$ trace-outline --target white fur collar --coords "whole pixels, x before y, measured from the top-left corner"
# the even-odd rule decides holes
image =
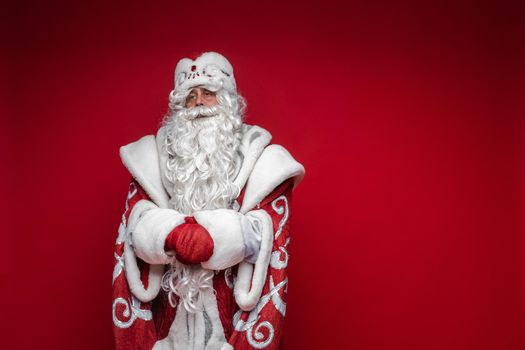
[[[285,180],[291,177],[295,178],[294,184],[297,185],[304,175],[304,167],[293,158],[282,146],[276,145],[267,146],[271,139],[271,134],[259,126],[243,124],[243,137],[241,141],[240,148],[244,158],[240,169],[234,181],[240,190],[246,185],[244,200],[240,212],[245,213],[252,209],[277,186]],[[120,148],[120,156],[127,169],[143,188],[155,204],[162,208],[168,208],[169,197],[166,187],[166,183],[163,183],[161,173],[161,164],[165,164],[165,160],[159,149],[163,134],[163,127],[157,134],[157,142],[152,134]]]
[[[238,189],[239,193],[244,186],[257,160],[262,153],[264,149],[269,143],[271,139],[271,133],[260,127],[243,124],[242,129],[242,136],[239,149],[242,160],[240,167],[236,172],[234,183]],[[166,131],[165,127],[161,127],[157,133],[156,141],[157,143],[157,153],[159,156],[160,165],[159,163],[161,173],[165,173],[168,156],[163,144],[165,139]],[[173,193],[173,184],[168,180],[166,176],[162,176],[161,179],[164,186],[168,193]]]

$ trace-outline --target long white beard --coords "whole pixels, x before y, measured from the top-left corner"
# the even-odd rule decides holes
[[[241,158],[237,152],[241,136],[240,125],[242,125],[241,116],[229,115],[221,105],[208,106],[180,110],[170,116],[165,123],[167,131],[164,145],[168,154],[167,169],[165,175],[173,185],[173,191],[170,201],[170,206],[177,211],[189,215],[196,211],[207,209],[227,208],[240,190],[231,182]],[[214,274],[212,270],[203,269],[200,265],[191,266],[185,265],[174,259],[163,280],[163,288],[169,292],[169,299],[172,306],[176,305],[174,294],[178,295],[187,311],[192,313],[200,310],[200,292],[205,289],[213,288],[212,283]]]
[[[196,211],[207,209],[227,208],[239,190],[232,182],[239,156],[237,152],[241,135],[235,116],[228,115],[220,105],[205,107],[197,107],[178,111],[166,122],[167,130],[165,144],[168,157],[166,176],[173,186],[170,203],[174,209],[189,215]]]

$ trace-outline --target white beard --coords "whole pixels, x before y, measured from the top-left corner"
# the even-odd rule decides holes
[[[228,115],[220,105],[207,107],[198,107],[181,110],[172,115],[166,124],[167,128],[165,144],[169,157],[167,164],[166,176],[173,185],[170,202],[173,209],[189,215],[196,211],[208,209],[228,208],[239,190],[233,183],[232,180],[240,159],[237,153],[241,135],[239,128],[235,128],[237,117]]]
[[[170,207],[189,216],[196,211],[207,209],[229,208],[232,201],[238,193],[239,189],[232,183],[232,179],[241,161],[237,151],[240,143],[242,122],[240,116],[229,115],[221,105],[206,107],[199,107],[180,110],[170,116],[165,123],[167,131],[164,143],[168,154],[167,169],[165,175],[173,185],[170,202]],[[213,288],[213,271],[204,269],[199,265],[185,265],[174,259],[171,266],[165,275],[163,281],[163,289],[169,292],[169,300],[172,306],[176,306],[175,295],[179,296],[186,310],[191,313],[200,311],[200,292],[204,289]]]

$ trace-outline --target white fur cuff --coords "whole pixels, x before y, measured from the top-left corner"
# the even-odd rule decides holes
[[[253,264],[245,261],[240,264],[237,275],[237,280],[234,289],[234,293],[236,301],[240,308],[245,311],[249,311],[253,309],[259,300],[266,280],[267,272],[271,256],[274,234],[272,220],[269,214],[264,209],[250,211],[247,215],[256,217],[260,220],[261,226],[261,243],[254,269]]]
[[[214,247],[213,254],[209,260],[201,264],[205,268],[215,270],[221,270],[237,264],[243,260],[245,256],[245,248],[241,225],[241,218],[242,214],[230,209],[218,209],[214,210],[205,210],[194,213],[195,220],[210,233],[214,243]]]
[[[149,200],[141,200],[134,206],[129,219],[128,228],[131,243],[137,256],[146,262],[152,264],[168,264],[172,258],[166,254],[164,248],[166,239],[170,232],[177,226],[183,223],[185,216],[174,210],[170,209],[163,209],[159,208]]]

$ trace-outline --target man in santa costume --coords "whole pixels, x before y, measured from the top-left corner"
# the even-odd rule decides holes
[[[286,306],[287,274],[290,213],[292,191],[304,176],[304,168],[280,145],[270,144],[271,134],[262,127],[243,124],[244,99],[238,94],[232,66],[224,56],[214,52],[207,52],[194,59],[184,58],[178,62],[175,72],[175,88],[170,94],[170,111],[156,135],[148,135],[121,148],[121,158],[132,177],[115,247],[115,265],[113,275],[113,306],[112,310],[116,348],[152,350],[277,349],[281,340]]]

